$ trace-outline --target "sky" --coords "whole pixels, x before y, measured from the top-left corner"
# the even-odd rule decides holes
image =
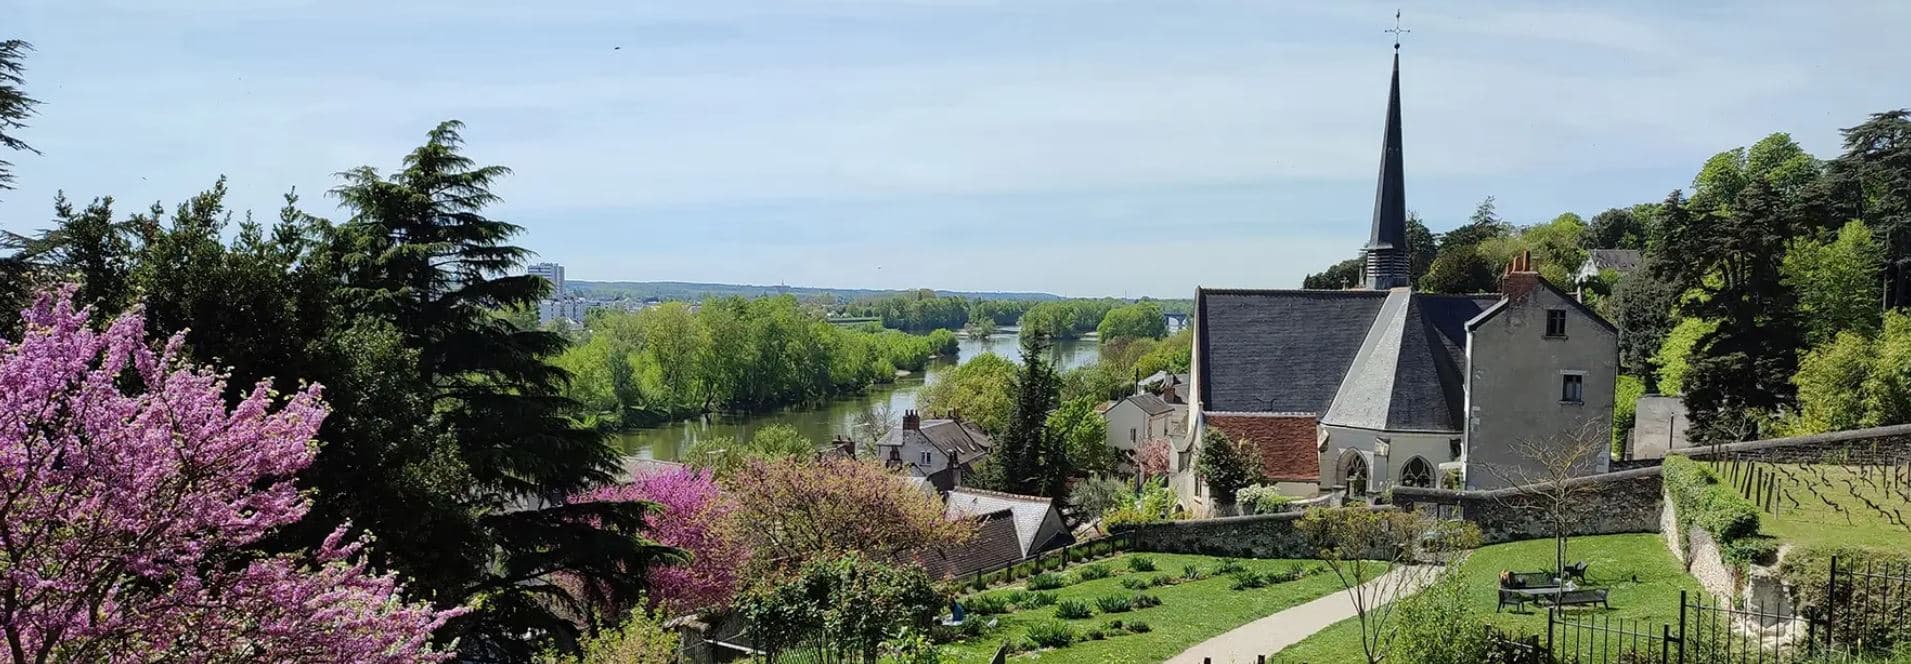
[[[22,232],[46,225],[56,190],[80,200],[111,194],[128,213],[160,200],[169,206],[227,176],[233,207],[270,219],[293,188],[311,213],[343,219],[327,192],[336,172],[364,164],[391,171],[439,120],[462,119],[471,157],[512,168],[493,216],[525,226],[521,242],[577,279],[698,281],[838,287],[1043,291],[1076,296],[1191,297],[1196,286],[1292,288],[1308,273],[1355,254],[1368,235],[1397,3],[1186,0],[581,1],[395,0],[0,0],[0,37],[32,41],[27,89],[44,103],[21,136],[44,154],[14,155],[17,190],[0,193],[0,228]],[[1707,156],[1783,130],[1823,158],[1839,152],[1839,129],[1911,102],[1911,2],[1547,3],[1454,1],[1399,4],[1407,34],[1401,51],[1407,202],[1437,232],[1462,223],[1482,198],[1494,195],[1504,218],[1523,224],[1659,199],[1689,181]]]

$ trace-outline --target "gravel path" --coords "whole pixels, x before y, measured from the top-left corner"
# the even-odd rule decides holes
[[[1341,590],[1310,602],[1284,610],[1239,627],[1198,644],[1169,660],[1167,664],[1202,664],[1204,658],[1210,659],[1213,664],[1254,664],[1258,655],[1270,655],[1340,621],[1357,616],[1354,604],[1348,592]],[[1378,579],[1369,582],[1364,592],[1373,593],[1378,588],[1398,587],[1407,594],[1415,593],[1435,576],[1434,570],[1423,566],[1397,568]],[[1384,597],[1387,602],[1394,597]]]

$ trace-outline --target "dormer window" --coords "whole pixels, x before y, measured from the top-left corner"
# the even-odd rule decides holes
[[[1566,334],[1566,311],[1563,309],[1548,309],[1546,312],[1546,328],[1545,335],[1548,337],[1564,337]]]
[[[923,451],[920,455],[920,464],[927,466],[933,464],[933,456],[931,452],[927,451]]]

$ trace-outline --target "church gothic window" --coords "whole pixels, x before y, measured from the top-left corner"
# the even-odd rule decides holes
[[[1350,455],[1345,465],[1345,470],[1343,474],[1349,495],[1358,495],[1365,494],[1369,489],[1369,469],[1364,457],[1357,453]]]
[[[1403,470],[1400,482],[1406,486],[1426,488],[1431,487],[1433,478],[1433,469],[1427,461],[1419,457],[1414,457],[1406,465]]]

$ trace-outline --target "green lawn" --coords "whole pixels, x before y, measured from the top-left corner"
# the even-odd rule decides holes
[[[1211,574],[1221,559],[1208,556],[1149,553],[1130,553],[1099,561],[1115,574],[1107,578],[1085,581],[1053,590],[1059,600],[1081,600],[1092,606],[1097,598],[1112,595],[1134,595],[1137,591],[1122,587],[1123,578],[1164,574],[1180,578],[1186,565],[1197,565],[1207,578],[1143,590],[1163,601],[1155,607],[1063,621],[1080,635],[1111,620],[1144,621],[1153,629],[1145,633],[1123,633],[1098,641],[1080,641],[1069,647],[1018,654],[1013,661],[1050,663],[1161,662],[1198,643],[1246,623],[1342,589],[1334,574],[1325,572],[1257,589],[1233,590],[1231,577]],[[1024,638],[1028,624],[1056,619],[1054,605],[995,616],[969,616],[970,621],[997,619],[999,624],[984,635],[945,646],[944,660],[962,663],[986,663],[1005,640]],[[1239,565],[1256,572],[1279,572],[1302,566],[1325,568],[1319,561],[1238,560]],[[1154,572],[1130,571],[1130,558],[1152,558],[1158,569]],[[1062,573],[1073,582],[1082,564]],[[1003,594],[1012,590],[999,589],[980,594]]]
[[[1687,574],[1657,534],[1631,534],[1572,538],[1568,546],[1568,561],[1590,561],[1587,586],[1610,587],[1610,608],[1572,609],[1574,615],[1649,621],[1653,624],[1677,622],[1680,590],[1700,591],[1696,580]],[[1502,571],[1539,571],[1551,568],[1554,558],[1554,542],[1548,538],[1484,547],[1470,554],[1458,571],[1467,587],[1470,605],[1490,624],[1512,634],[1544,634],[1547,618],[1542,610],[1529,608],[1527,614],[1493,613],[1497,602],[1498,575]],[[1359,624],[1352,619],[1336,624],[1280,652],[1277,659],[1280,664],[1362,662]]]
[[[1736,465],[1740,473],[1753,466],[1776,478],[1780,488],[1775,501],[1754,501],[1777,505],[1774,510],[1761,512],[1761,531],[1785,542],[1801,545],[1856,546],[1898,551],[1911,549],[1911,529],[1893,520],[1911,524],[1911,485],[1887,480],[1888,470],[1824,464],[1761,464]],[[1740,487],[1731,475],[1734,465],[1714,462],[1711,466],[1729,486]],[[1866,504],[1866,500],[1893,514],[1889,517]],[[1740,491],[1750,497],[1755,494]]]

